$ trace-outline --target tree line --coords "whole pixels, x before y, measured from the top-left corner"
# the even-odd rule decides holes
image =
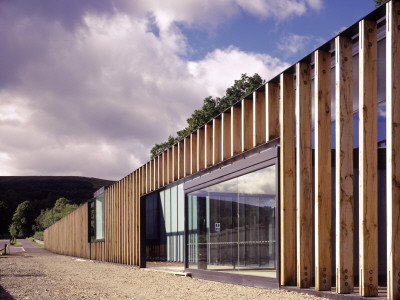
[[[166,141],[159,144],[155,144],[150,151],[150,160],[161,154],[175,143],[181,140],[195,130],[199,128],[214,118],[243,97],[253,91],[266,82],[256,72],[253,76],[249,76],[244,72],[239,80],[235,80],[233,85],[226,89],[225,95],[221,97],[215,97],[209,96],[203,99],[203,104],[201,109],[196,109],[187,120],[187,126],[183,129],[178,131],[176,136],[174,137],[170,135]]]
[[[32,236],[36,231],[40,232],[44,230],[76,209],[79,205],[71,203],[71,201],[67,199],[62,197],[57,200],[52,208],[42,209],[40,214],[35,219],[34,209],[31,203],[27,200],[23,202],[18,205],[14,214],[12,218],[12,222],[9,226],[9,232],[12,238],[20,238]]]

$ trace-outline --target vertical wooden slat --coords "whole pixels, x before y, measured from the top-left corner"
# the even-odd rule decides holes
[[[145,166],[146,170],[146,179],[145,177],[146,182],[145,189],[145,193],[149,193],[150,192],[151,180],[150,182],[151,175],[151,171],[150,162],[147,162]]]
[[[129,226],[129,221],[127,217],[128,213],[128,205],[129,201],[128,199],[129,179],[129,175],[127,175],[124,179],[124,207],[123,211],[124,225],[124,234],[123,238],[124,242],[124,264],[129,264],[129,252],[128,248],[129,244],[128,236]]]
[[[254,131],[253,130],[254,121],[253,120],[253,99],[251,98],[246,98],[241,100],[241,127],[242,147],[241,152],[251,149],[253,146],[253,139],[254,141],[253,135]]]
[[[191,143],[191,156],[190,154],[191,162],[191,174],[197,172],[197,133],[195,132],[190,135]]]
[[[235,105],[231,107],[231,156],[233,156],[239,154],[242,150],[242,145],[241,147],[242,139],[241,112],[241,107],[236,105],[235,107]]]
[[[352,45],[352,40],[347,37],[338,36],[335,40],[335,51],[336,55],[335,59],[336,103],[336,154],[336,165],[335,172],[336,180],[336,287],[337,293],[351,293],[354,287],[353,254],[354,249],[353,242],[354,221],[353,218],[354,200],[353,191],[353,94]]]
[[[213,120],[213,151],[212,149],[213,156],[212,163],[215,164],[219,163],[221,161],[222,153],[222,148],[221,146],[222,142],[221,137],[222,133],[221,124],[221,118],[217,118]]]
[[[181,141],[177,143],[178,149],[178,179],[182,179],[185,175],[184,174],[184,161],[185,157],[184,148],[184,141]]]
[[[296,156],[296,185],[297,227],[297,286],[303,288],[310,287],[312,275],[312,142],[311,133],[312,129],[311,118],[311,66],[306,63],[297,63],[296,66]]]
[[[121,209],[122,205],[121,201],[122,187],[122,183],[120,180],[118,183],[118,189],[117,204],[118,208],[117,215],[117,230],[118,234],[117,253],[117,262],[120,263],[121,263],[122,251],[122,234]]]
[[[330,290],[331,286],[331,226],[331,106],[330,73],[330,53],[319,50],[315,51],[315,156],[315,285],[317,290]]]
[[[150,175],[149,173],[150,181],[149,179],[150,183],[150,187],[149,191],[153,191],[154,189],[154,182],[155,178],[154,167],[154,163],[155,163],[154,159],[152,160],[151,160],[149,165],[150,167]]]
[[[127,193],[126,195],[127,187],[127,180],[126,176],[123,180],[123,196],[122,201],[123,199],[122,210],[122,222],[123,230],[122,235],[123,253],[123,257],[122,261],[125,265],[127,262],[127,244],[126,225],[127,227],[126,213]]]
[[[205,163],[205,131],[204,127],[197,129],[197,171],[200,171],[204,169]]]
[[[266,119],[267,117],[266,124],[266,140],[268,141],[279,137],[279,101],[280,85],[272,83],[267,83],[265,87],[266,89]]]
[[[163,186],[167,185],[168,183],[168,150],[167,150],[162,153],[163,158]]]
[[[154,161],[155,161],[154,168],[154,189],[158,189],[160,187],[159,184],[160,165],[159,162],[160,160],[160,156],[157,156]]]
[[[167,171],[167,184],[169,184],[173,182],[174,181],[173,176],[173,167],[174,169],[173,162],[173,147],[170,147],[167,151],[168,160],[167,163],[168,164]]]
[[[130,264],[134,266],[134,256],[135,238],[134,225],[135,227],[134,208],[134,195],[135,191],[134,178],[134,172],[132,172],[129,177],[129,183],[130,187],[129,194],[129,205],[130,207],[128,216],[128,220],[130,220],[129,225],[130,255]]]
[[[141,245],[140,238],[140,194],[141,196],[140,187],[141,173],[139,171],[137,174],[137,185],[138,187],[136,197],[136,244],[136,264],[138,267],[140,260],[140,249]]]
[[[146,194],[146,169],[145,164],[141,169],[141,189],[140,196],[144,194]]]
[[[135,184],[136,188],[135,199],[135,220],[136,218],[135,225],[135,246],[136,244],[135,251],[135,265],[137,266],[139,265],[140,257],[140,251],[139,253],[140,245],[140,209],[139,196],[140,192],[139,183],[140,175],[139,168],[135,173]]]
[[[164,153],[162,153],[161,155],[160,153],[159,160],[159,187],[163,187],[164,185]]]
[[[386,163],[387,201],[387,259],[388,263],[387,267],[388,273],[387,279],[388,299],[400,299],[400,87],[400,28],[400,2],[396,1],[392,1],[386,4],[387,27],[386,34],[386,136],[386,152]]]
[[[205,168],[206,168],[212,165],[213,159],[213,128],[212,123],[209,123],[205,125]]]
[[[377,26],[375,21],[361,20],[359,24],[359,120],[359,214],[359,223],[360,237],[359,241],[360,261],[360,295],[365,296],[376,296],[378,292],[378,267],[377,202]]]
[[[136,265],[137,265],[137,263],[136,250],[138,242],[137,239],[137,229],[136,231],[137,221],[136,212],[137,208],[136,201],[136,197],[138,190],[137,182],[138,172],[138,168],[133,174],[133,220],[134,218],[133,227],[133,232],[134,236],[133,241],[134,245],[133,250],[133,264]]]
[[[179,174],[178,165],[179,160],[178,153],[178,144],[176,144],[172,146],[173,154],[173,181],[174,181],[178,180],[178,172]]]
[[[282,285],[296,285],[295,242],[295,154],[294,139],[295,135],[294,128],[295,107],[294,98],[294,79],[293,75],[285,74],[280,74],[280,117],[281,121],[280,128],[281,137],[280,158],[280,204],[281,250],[280,261],[281,265],[280,270],[280,281]]]
[[[231,157],[231,115],[229,111],[227,112],[222,113],[221,117],[222,129],[221,128],[222,134],[222,151],[221,149],[222,155],[222,160],[225,160]]]
[[[191,173],[190,155],[191,151],[190,146],[190,136],[187,136],[184,140],[184,177],[189,176]]]
[[[254,91],[253,94],[253,148],[266,142],[266,101],[265,92],[261,91]]]

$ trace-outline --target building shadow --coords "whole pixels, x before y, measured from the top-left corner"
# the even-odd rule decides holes
[[[0,299],[7,300],[13,300],[16,298],[12,297],[0,284]]]

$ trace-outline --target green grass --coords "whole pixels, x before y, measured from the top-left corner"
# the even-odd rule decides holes
[[[19,243],[18,239],[14,239],[10,244],[13,246],[20,246],[20,241]]]
[[[42,248],[44,248],[44,245],[36,242],[35,241],[33,237],[29,237],[25,239],[31,240],[34,244],[35,244],[41,247]]]
[[[44,248],[44,245],[36,242],[34,242],[35,244],[42,248]]]

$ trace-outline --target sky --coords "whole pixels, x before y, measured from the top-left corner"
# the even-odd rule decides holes
[[[251,76],[255,73],[268,80],[299,60],[374,9],[374,0],[185,0],[34,0],[0,0],[0,176],[84,176],[115,180],[121,179],[149,160],[149,151],[155,143],[160,143],[186,126],[186,120],[194,110],[202,107],[202,100],[208,96],[221,96],[244,72]]]

